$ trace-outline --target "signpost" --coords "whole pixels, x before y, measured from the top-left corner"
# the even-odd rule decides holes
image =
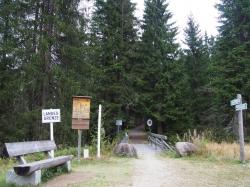
[[[122,123],[123,123],[121,119],[117,120],[116,119],[117,132],[119,135],[119,131],[121,125],[122,127]]]
[[[150,132],[151,132],[151,126],[153,125],[153,121],[150,119],[148,119],[147,122],[147,124],[149,128]]]
[[[238,111],[238,117],[239,131],[239,135],[240,151],[240,158],[241,162],[244,162],[245,160],[244,142],[244,138],[243,121],[243,115],[242,110],[246,110],[247,108],[247,103],[242,104],[242,98],[241,94],[237,94],[237,99],[231,100],[231,106],[234,106],[235,104],[235,110]]]
[[[61,116],[60,109],[43,109],[42,112],[42,123],[50,123],[50,140],[52,141],[54,140],[53,123],[60,122],[61,122]],[[51,155],[53,159],[54,156],[54,150],[51,150]]]
[[[84,129],[88,130],[89,129],[90,113],[90,109],[91,97],[87,96],[73,96],[72,117],[72,129],[77,129],[78,131],[78,161],[80,161],[81,149],[82,130]]]

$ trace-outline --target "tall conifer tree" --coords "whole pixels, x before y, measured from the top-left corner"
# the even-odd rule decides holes
[[[217,7],[220,13],[220,21],[221,25],[219,28],[219,37],[216,46],[216,60],[213,66],[213,77],[214,91],[216,94],[216,100],[215,104],[217,111],[217,118],[216,123],[222,125],[227,124],[232,117],[233,113],[232,107],[229,106],[229,101],[233,98],[235,98],[238,93],[242,94],[244,99],[248,102],[250,101],[250,81],[249,77],[250,69],[250,22],[249,24],[250,16],[250,2],[246,0],[221,0]]]
[[[184,79],[182,73],[182,67],[178,60],[176,60],[178,52],[178,44],[174,41],[177,34],[177,29],[171,21],[172,15],[168,9],[168,5],[165,0],[146,0],[145,3],[145,12],[144,12],[142,28],[143,32],[140,47],[140,63],[138,66],[138,76],[137,83],[139,87],[141,95],[140,96],[140,107],[145,118],[149,117],[153,119],[157,125],[158,132],[162,134],[162,128],[166,128],[168,127],[173,129],[177,127],[176,124],[180,125],[181,121],[183,122],[185,110],[182,101],[183,93],[183,83]]]
[[[113,125],[118,118],[128,120],[132,119],[133,114],[130,112],[133,110],[136,98],[132,83],[133,82],[131,73],[134,65],[136,54],[136,47],[137,31],[135,27],[138,22],[134,16],[135,4],[128,0],[97,0],[95,3],[95,9],[93,17],[92,26],[91,30],[93,35],[91,44],[94,50],[93,55],[93,63],[96,68],[96,87],[95,91],[97,94],[96,99],[104,102],[105,110],[105,126],[109,133],[113,129],[115,129]]]
[[[209,98],[210,94],[207,89],[209,81],[208,76],[209,54],[209,48],[208,44],[204,41],[200,31],[199,26],[194,20],[192,16],[189,16],[186,29],[184,31],[185,35],[185,39],[184,43],[188,46],[184,49],[185,57],[185,66],[186,72],[188,76],[188,80],[190,88],[190,92],[187,96],[187,98],[190,102],[191,112],[190,118],[193,118],[194,127],[201,125],[205,125],[208,114],[209,104],[210,103]]]

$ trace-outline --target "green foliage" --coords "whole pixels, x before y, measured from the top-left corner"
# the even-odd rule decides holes
[[[106,142],[111,142],[116,133],[115,119],[124,119],[124,129],[128,129],[136,125],[145,123],[145,119],[152,118],[154,122],[152,130],[161,133],[175,134],[184,132],[188,129],[201,129],[212,128],[216,129],[218,139],[226,139],[228,135],[224,133],[223,127],[228,124],[233,115],[233,109],[229,105],[229,101],[235,97],[237,93],[241,93],[246,102],[250,101],[250,84],[248,76],[250,72],[250,44],[249,35],[250,3],[245,0],[221,0],[217,7],[220,13],[220,20],[219,35],[216,39],[200,32],[199,27],[190,16],[185,31],[185,45],[182,50],[176,41],[177,29],[172,21],[173,15],[168,9],[168,4],[166,0],[146,0],[143,19],[141,24],[135,16],[135,4],[130,0],[94,0],[94,10],[91,19],[87,20],[84,13],[79,10],[79,0],[67,1],[32,0],[27,2],[19,0],[2,0],[0,4],[0,127],[0,150],[5,142],[49,139],[49,129],[47,125],[41,124],[41,108],[61,108],[62,123],[55,125],[55,142],[61,146],[73,146],[77,140],[77,132],[71,129],[72,95],[92,95],[90,131],[85,134],[87,144],[95,141],[98,103],[103,105],[103,118],[104,136],[108,137]],[[248,111],[245,116],[245,122],[249,121]]]
[[[229,106],[228,102],[234,98],[235,98],[238,93],[242,94],[245,102],[249,102],[249,85],[250,55],[250,50],[249,46],[250,38],[249,32],[250,26],[249,22],[247,21],[250,17],[249,9],[250,5],[249,1],[242,0],[236,1],[231,0],[227,1],[223,0],[216,6],[220,13],[220,18],[221,26],[219,27],[219,31],[220,35],[216,44],[215,59],[212,65],[213,85],[215,96],[214,100],[215,108],[215,113],[217,117],[215,123],[218,125],[223,125],[229,123],[233,115],[233,109]],[[246,121],[249,121],[248,117]]]
[[[140,44],[140,55],[139,62],[136,68],[137,73],[136,82],[137,89],[140,94],[139,103],[139,107],[141,111],[142,118],[152,118],[157,127],[159,133],[162,133],[162,129],[173,129],[177,130],[183,127],[178,128],[179,125],[189,123],[189,119],[187,117],[187,109],[185,104],[186,84],[186,78],[183,72],[184,68],[182,60],[177,60],[178,54],[178,44],[174,41],[177,34],[177,29],[171,21],[172,15],[168,9],[168,5],[165,0],[149,0],[145,2],[145,9],[142,27],[143,31]]]
[[[27,2],[19,1],[1,1],[0,12],[0,36],[1,34],[0,43],[0,105],[1,103],[0,115],[1,122],[0,143],[4,142],[28,140],[48,139],[49,135],[47,126],[41,124],[41,109],[46,108],[60,108],[63,117],[62,123],[56,127],[55,135],[56,141],[64,144],[69,144],[74,141],[74,133],[70,130],[71,120],[71,99],[72,95],[87,94],[85,83],[86,77],[82,77],[83,74],[87,76],[90,67],[86,65],[86,36],[85,32],[86,22],[83,15],[78,10],[79,1],[61,2],[57,1],[53,2],[47,0],[41,1],[32,1]]]
[[[67,172],[67,171],[65,167],[55,167],[51,168],[42,170],[42,176],[41,178],[42,182],[46,182],[52,178],[60,175]]]
[[[99,76],[94,81],[95,86],[94,90],[96,99],[98,102],[102,103],[104,107],[103,120],[103,125],[107,135],[112,136],[116,129],[115,122],[116,119],[123,119],[129,125],[133,119],[133,112],[136,102],[137,97],[133,87],[133,72],[132,72],[136,56],[136,47],[137,31],[135,27],[137,22],[136,18],[134,16],[135,4],[128,0],[116,0],[118,1],[109,0],[105,1],[101,0],[97,0],[95,3],[95,9],[91,25],[91,46],[95,49],[91,55],[91,62],[95,68],[93,73]]]
[[[198,25],[195,21],[191,15],[188,19],[186,30],[184,30],[185,34],[185,43],[187,47],[184,50],[184,56],[183,56],[185,64],[185,73],[187,74],[188,84],[188,93],[185,99],[188,99],[188,103],[187,103],[190,108],[190,112],[189,116],[192,120],[193,124],[193,127],[202,126],[208,126],[209,124],[210,111],[211,103],[211,86],[209,80],[209,76],[208,69],[210,61],[210,51],[209,40],[208,36],[202,37],[201,32]]]

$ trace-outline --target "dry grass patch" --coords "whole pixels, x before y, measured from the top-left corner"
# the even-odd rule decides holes
[[[177,140],[180,141],[185,141],[194,143],[198,148],[198,149],[197,153],[192,156],[197,156],[205,158],[210,158],[215,160],[219,160],[224,161],[222,160],[230,161],[234,161],[239,160],[240,156],[240,147],[238,143],[232,143],[226,142],[218,143],[213,140],[213,133],[210,131],[198,132],[195,128],[193,131],[189,130],[181,136],[177,134]],[[250,161],[250,144],[245,144],[245,159],[246,161]]]
[[[199,148],[198,155],[209,157],[214,157],[218,159],[229,160],[239,160],[240,155],[240,148],[239,144],[235,143],[230,143],[224,142],[220,143],[210,142],[204,143],[206,142],[195,142],[195,143]],[[245,147],[245,158],[246,160],[250,160],[250,144],[246,144]]]

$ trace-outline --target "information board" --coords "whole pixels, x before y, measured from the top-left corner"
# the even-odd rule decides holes
[[[72,129],[89,129],[90,111],[91,97],[87,96],[73,96],[72,116]]]

